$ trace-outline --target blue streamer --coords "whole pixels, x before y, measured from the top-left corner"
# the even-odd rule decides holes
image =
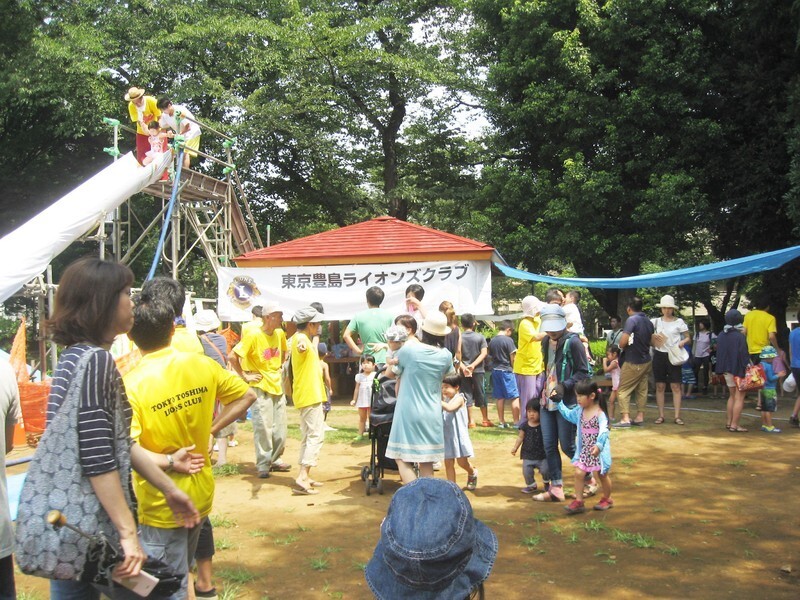
[[[788,248],[704,265],[657,273],[618,278],[570,278],[533,274],[498,263],[493,263],[504,275],[518,279],[576,287],[611,289],[634,289],[648,287],[667,287],[721,280],[775,269],[800,256],[800,245]]]
[[[182,167],[182,162],[183,150],[179,148],[177,156],[177,167],[172,190],[170,202],[165,218],[160,237],[149,273],[145,281],[149,281],[154,277],[156,269],[158,265],[166,236],[171,220],[171,216],[176,202],[179,186]]]

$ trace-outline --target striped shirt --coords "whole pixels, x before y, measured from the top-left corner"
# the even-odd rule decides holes
[[[81,396],[78,414],[78,429],[81,465],[85,476],[90,477],[97,476],[117,469],[114,447],[114,408],[118,398],[122,401],[128,432],[130,428],[131,411],[120,376],[113,358],[109,352],[102,350],[93,354],[88,363]],[[81,356],[95,347],[87,344],[76,344],[66,349],[61,356],[52,378],[47,410],[47,423],[52,420],[66,397],[67,391]]]

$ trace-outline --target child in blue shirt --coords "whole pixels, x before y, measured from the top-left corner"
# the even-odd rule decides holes
[[[773,361],[777,356],[777,351],[773,346],[769,345],[763,347],[760,354],[761,364],[764,369],[766,377],[764,388],[761,391],[761,406],[762,424],[761,431],[769,433],[779,433],[782,431],[772,424],[772,413],[776,412],[777,408],[777,399],[776,384],[778,380],[786,375],[784,370],[776,372],[773,367]]]

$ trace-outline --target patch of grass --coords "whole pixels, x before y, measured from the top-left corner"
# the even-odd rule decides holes
[[[328,595],[328,597],[338,600],[341,600],[344,596],[343,592],[339,591],[329,591],[331,585],[326,581],[324,587],[323,585],[322,591]]]
[[[257,530],[253,530],[248,532],[249,536],[254,538],[271,537],[272,533],[259,529]]]
[[[534,548],[539,545],[542,541],[542,537],[537,535],[538,536],[526,536],[522,541],[523,546],[530,550]]]
[[[307,527],[299,524],[297,526],[297,530],[300,532],[305,532],[310,531],[310,528]]]
[[[241,474],[241,469],[240,465],[232,463],[225,463],[227,464],[212,467],[212,473],[215,478],[221,478]]]
[[[577,532],[573,531],[566,539],[567,543],[571,543],[574,544],[580,542],[579,537]]]
[[[609,558],[603,561],[602,562],[609,565],[615,565],[617,561],[615,559]]]
[[[233,584],[234,585],[225,585],[224,589],[218,595],[219,600],[234,600],[240,597],[242,592],[241,586]]]
[[[367,563],[365,562],[354,562],[353,564],[353,568],[358,571],[363,571],[365,568]]]
[[[655,539],[651,536],[635,533],[631,542],[634,547],[644,549],[653,548],[657,545]]]
[[[285,546],[297,542],[299,538],[292,534],[288,534],[282,538],[277,538],[273,541],[277,545],[281,545]]]
[[[311,568],[317,571],[323,571],[327,570],[330,566],[329,561],[324,557],[314,558],[310,559],[310,564]]]
[[[238,545],[229,540],[225,538],[216,538],[214,541],[214,545],[216,550],[226,550],[238,548]]]
[[[637,461],[637,459],[632,457],[625,457],[618,460],[618,462],[624,466],[629,467],[634,465]]]
[[[255,575],[243,567],[236,567],[234,568],[221,568],[218,570],[215,569],[215,575],[226,582],[226,584],[243,585],[255,579]]]
[[[680,555],[680,551],[677,547],[673,546],[666,546],[668,547],[664,548],[663,553],[672,556],[678,556]]]
[[[237,526],[237,520],[227,517],[223,515],[211,515],[209,518],[212,526],[215,528],[231,528]]]
[[[613,540],[621,542],[627,544],[631,542],[633,538],[634,534],[617,529],[612,529],[611,535]]]
[[[341,551],[341,548],[337,547],[325,547],[320,549],[323,554],[329,554],[339,552]]]
[[[537,522],[537,523],[541,523],[551,521],[553,517],[552,513],[543,512],[539,512],[533,516],[533,520]]]
[[[708,524],[712,523],[712,520],[708,519],[701,519],[699,522],[703,524]]]
[[[743,467],[747,465],[748,460],[732,460],[730,461],[726,461],[725,464],[732,467],[737,468]]]
[[[745,549],[744,552],[744,556],[747,558],[754,558],[756,553],[748,549]]]
[[[583,528],[588,531],[596,532],[608,530],[610,528],[603,521],[599,521],[595,519],[591,519],[591,520],[583,524]]]
[[[722,536],[723,532],[719,530],[715,530],[717,531],[712,532],[712,535],[716,537]]]
[[[651,512],[656,513],[660,513],[665,512],[665,509],[661,507],[655,507],[657,508],[653,508]]]
[[[551,531],[556,534],[560,535],[564,532],[564,528],[562,526],[555,524],[554,523],[551,527]]]
[[[34,591],[22,590],[17,592],[17,600],[44,600],[44,597]]]
[[[747,528],[738,528],[735,530],[744,533],[750,537],[753,538],[757,538],[758,536],[756,533],[751,530]]]

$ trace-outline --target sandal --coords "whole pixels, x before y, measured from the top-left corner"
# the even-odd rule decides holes
[[[653,423],[659,425],[664,423],[665,421],[664,417],[658,417]]]
[[[738,427],[728,427],[729,432],[737,433],[748,432],[748,429],[740,426],[736,426]]]
[[[600,487],[596,484],[588,484],[584,486],[583,495],[583,499],[595,496],[599,488]]]
[[[533,496],[532,499],[538,502],[560,502],[564,501],[549,490],[542,493]]]
[[[679,417],[674,419],[674,423],[677,425],[681,425],[681,426],[685,425],[685,422]]]

